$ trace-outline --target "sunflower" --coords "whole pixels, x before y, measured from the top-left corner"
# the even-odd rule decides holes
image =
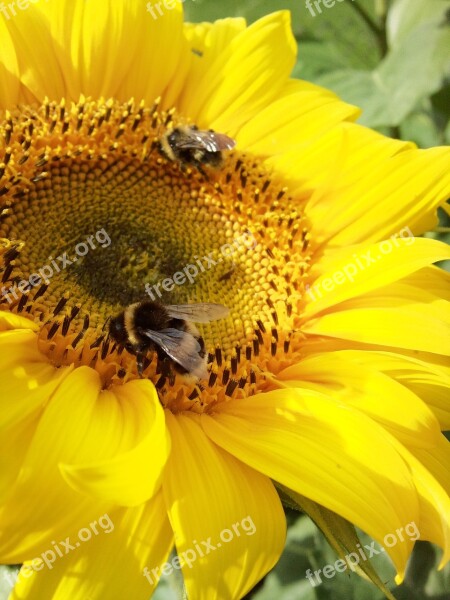
[[[161,574],[181,569],[189,598],[240,599],[274,566],[283,549],[286,525],[278,488],[313,515],[335,515],[334,524],[352,523],[386,546],[401,582],[415,538],[398,534],[413,523],[422,538],[443,547],[442,565],[450,558],[449,447],[441,431],[449,428],[447,274],[432,264],[450,256],[442,242],[415,237],[436,226],[436,213],[450,192],[450,150],[443,148],[417,150],[412,144],[390,139],[354,123],[359,111],[315,84],[289,79],[297,52],[287,11],[271,14],[248,27],[242,18],[195,25],[183,24],[180,4],[168,6],[155,19],[141,2],[57,1],[37,3],[1,22],[0,274],[2,278],[0,322],[1,531],[0,560],[7,564],[24,563],[10,598],[96,599],[149,598]],[[228,317],[198,326],[208,355],[208,378],[197,381],[180,375],[149,351],[140,378],[135,356],[108,336],[108,320],[131,304],[149,299],[149,292],[164,304],[213,302],[229,307]],[[192,124],[237,140],[219,167],[185,165],[162,156],[157,144],[169,129]],[[179,556],[167,562],[174,546]]]

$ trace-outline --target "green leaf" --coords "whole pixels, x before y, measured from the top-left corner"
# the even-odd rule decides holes
[[[288,489],[281,485],[277,484],[284,496],[288,496],[293,503],[301,510],[309,515],[325,536],[328,542],[342,560],[352,552],[359,556],[358,546],[360,542],[359,538],[353,525],[335,513]],[[356,572],[362,577],[373,582],[378,589],[383,592],[388,600],[396,600],[375,571],[370,561],[364,560],[354,567]]]
[[[411,113],[421,100],[440,89],[446,73],[450,67],[450,57],[446,50],[450,45],[450,31],[439,27],[431,21],[421,25],[405,36],[400,44],[390,52],[372,73],[348,69],[334,72],[317,78],[316,82],[333,90],[349,103],[359,105],[364,111],[358,122],[373,127],[388,126],[397,126]],[[417,47],[421,48],[420,61],[417,54]]]
[[[444,133],[444,139],[446,144],[449,145],[450,145],[450,120],[449,123],[448,123]]]
[[[380,53],[374,32],[348,2],[338,3],[330,9],[323,7],[320,15],[313,5],[314,17],[302,2],[301,30],[297,37],[298,43],[298,61],[293,73],[294,77],[316,82],[318,76],[342,69],[369,70],[375,68],[379,61]]]
[[[413,141],[421,148],[427,148],[437,146],[445,143],[443,130],[438,127],[436,120],[430,112],[425,110],[421,110],[413,113],[407,117],[402,123],[400,128],[401,138]]]
[[[374,72],[349,69],[341,69],[316,78],[315,82],[335,92],[344,100],[363,109],[359,122],[371,126],[377,126],[388,125],[392,123],[392,116],[389,112],[389,93],[383,86],[380,80],[376,78]]]
[[[296,65],[292,76],[310,81],[315,81],[318,76],[337,70],[345,69],[347,65],[344,57],[337,52],[333,52],[333,44],[327,42],[307,41],[303,41],[298,44],[298,56]]]
[[[438,92],[431,97],[431,101],[434,112],[438,121],[438,124],[441,130],[444,130],[447,124],[450,120],[450,82],[445,87],[441,88]]]
[[[5,600],[8,598],[16,580],[18,572],[18,567],[9,566],[5,565],[0,565],[0,600]]]
[[[391,48],[401,43],[404,37],[409,34],[420,25],[430,21],[434,22],[438,27],[448,21],[447,12],[449,8],[448,0],[396,0],[388,12],[386,24],[387,36],[389,47]]]
[[[255,595],[252,595],[252,600],[272,600],[275,598],[278,600],[317,600],[316,592],[306,580],[296,581],[287,584],[272,574],[268,576],[266,581],[262,590]]]

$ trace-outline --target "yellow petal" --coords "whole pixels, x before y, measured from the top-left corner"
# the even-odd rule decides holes
[[[450,273],[436,266],[430,265],[413,273],[408,276],[403,278],[402,282],[411,285],[424,289],[436,296],[450,301]]]
[[[407,227],[400,236],[371,245],[366,245],[362,248],[346,251],[344,256],[340,252],[338,260],[332,261],[332,256],[326,263],[325,272],[314,281],[308,288],[305,297],[308,303],[303,312],[305,319],[345,300],[371,291],[397,281],[433,262],[450,258],[450,249],[443,243],[435,240],[419,238],[414,238],[411,231]]]
[[[45,362],[32,362],[28,360],[29,354],[24,351],[22,355],[24,359],[22,364],[17,362],[13,365],[11,359],[6,365],[0,363],[0,388],[2,392],[0,403],[2,409],[0,413],[0,428],[5,429],[18,422],[32,415],[36,417],[38,413],[42,411],[55,391],[72,370],[72,367],[67,367],[56,370],[53,366]],[[16,358],[20,353],[15,351],[19,341],[19,335],[15,332],[9,339],[5,336],[0,336],[0,353],[8,344],[8,351]]]
[[[187,43],[186,53],[191,57],[187,74],[177,72],[177,75],[170,84],[164,95],[165,102],[170,106],[170,102],[178,105],[182,113],[194,116],[194,108],[198,100],[198,91],[206,80],[205,73],[214,69],[214,63],[228,51],[229,46],[234,38],[246,28],[245,20],[241,18],[228,18],[219,20],[213,23],[206,23],[194,24],[186,23],[183,30]]]
[[[422,448],[408,448],[411,452],[424,466],[433,476],[447,492],[450,496],[450,443],[443,434],[439,438],[435,447],[426,449]]]
[[[28,329],[12,329],[14,330],[0,331],[0,372],[4,372],[8,373],[16,368],[20,370],[27,364],[48,364],[44,356],[38,351],[36,334]]]
[[[60,72],[65,75],[65,91],[63,95],[68,99],[77,100],[81,94],[95,98],[116,96],[127,71],[133,63],[138,44],[143,38],[135,32],[136,27],[141,28],[144,19],[137,19],[137,7],[134,1],[127,3],[127,7],[122,3],[109,3],[104,0],[100,0],[94,3],[88,2],[72,2],[65,0],[55,3],[40,3],[39,9],[46,16],[49,28],[56,47],[62,48],[57,54],[60,65]],[[142,4],[140,14],[144,16]]]
[[[430,541],[443,549],[439,568],[443,567],[450,559],[450,497],[442,485],[434,476],[433,471],[438,472],[435,468],[430,472],[425,464],[430,461],[424,461],[425,465],[414,457],[408,449],[400,445],[399,451],[408,463],[418,493],[420,516],[420,521],[416,523],[421,538]],[[397,583],[401,583],[403,574],[399,573],[396,578]],[[447,466],[447,478],[448,476],[448,464]]]
[[[124,391],[117,395],[111,390],[101,390],[101,382],[98,373],[88,367],[79,367],[69,374],[55,392],[41,417],[23,462],[21,473],[2,508],[0,515],[0,525],[5,533],[0,548],[1,556],[5,561],[18,562],[28,557],[32,553],[41,552],[54,537],[66,535],[111,506],[110,497],[118,498],[120,488],[124,483],[120,478],[123,473],[119,468],[117,473],[111,472],[113,483],[98,497],[83,494],[70,487],[61,475],[60,464],[88,465],[94,464],[123,455],[139,446],[146,437],[155,412],[151,404],[151,394],[144,395],[146,402],[142,402],[143,393],[132,397]],[[151,479],[156,477],[151,464],[152,457],[147,455],[150,486],[146,478],[146,470],[142,468],[131,492],[123,490],[124,499],[129,499],[132,493],[142,496],[152,493],[157,484]],[[148,381],[138,382],[137,387],[152,387]],[[24,526],[28,534],[24,536]]]
[[[333,222],[334,213],[328,214],[327,223],[334,223],[333,243],[340,245],[352,244],[358,241],[366,241],[386,238],[399,231],[407,224],[415,234],[420,234],[435,227],[437,223],[436,209],[448,198],[450,191],[450,152],[448,148],[433,148],[426,150],[407,150],[387,161],[383,167],[375,171],[366,164],[365,175],[357,185],[353,185],[346,195],[346,203],[352,210],[343,210],[340,216]],[[342,206],[340,200],[337,204]]]
[[[377,305],[363,298],[358,302],[354,300],[340,306],[342,310],[312,319],[303,326],[302,331],[307,334],[350,340],[362,343],[393,347],[440,354],[448,356],[450,353],[448,317],[448,309],[444,301],[437,301],[432,312],[427,305],[419,302],[415,303],[409,303],[394,297],[378,298]]]
[[[225,132],[233,132],[260,110],[278,97],[295,63],[296,45],[290,26],[290,14],[286,11],[280,11],[265,16],[233,38],[226,52],[221,53],[209,68],[203,72],[203,79],[197,87],[195,97],[191,97],[188,105],[181,102],[180,111],[191,116],[194,122]]]
[[[439,422],[442,431],[450,430],[450,405],[449,401],[450,389],[450,383],[442,380],[439,376],[432,375],[429,377],[423,378],[420,380],[413,377],[405,379],[404,383],[410,390],[423,399],[434,413]]]
[[[330,352],[325,354],[306,358],[282,371],[277,377],[287,386],[314,389],[325,394],[329,394],[355,408],[364,412],[381,424],[402,442],[413,446],[424,447],[433,447],[441,435],[438,421],[430,409],[415,394],[393,379],[373,368],[366,367],[358,361],[346,358],[345,353]]]
[[[97,0],[93,2],[74,2],[70,0],[58,0],[58,2],[39,2],[26,11],[22,11],[7,24],[15,46],[22,51],[18,53],[19,69],[29,97],[42,101],[46,95],[53,99],[64,98],[77,101],[81,94],[94,97],[115,97],[122,101],[135,97],[152,102],[172,79],[180,60],[184,60],[182,49],[182,6],[177,2],[156,19],[147,11],[146,4],[135,0],[130,0],[125,3]],[[157,55],[164,56],[164,69],[153,69],[149,68]]]
[[[166,560],[173,542],[173,538],[161,494],[157,494],[152,500],[133,509],[123,509],[97,515],[95,530],[87,520],[82,529],[71,537],[68,542],[73,549],[55,540],[55,544],[45,549],[46,562],[42,562],[39,554],[22,567],[15,587],[8,600],[22,600],[30,598],[52,598],[52,600],[123,600],[128,597],[137,600],[147,600],[156,586],[143,573],[145,567],[157,567]],[[61,558],[55,551],[55,546],[62,552]]]
[[[166,429],[163,411],[155,388],[147,381],[132,381],[127,384],[116,388],[113,392],[124,411],[132,409],[138,415],[139,425],[145,434],[134,448],[110,459],[87,465],[77,465],[61,464],[60,469],[66,481],[78,491],[93,495],[101,500],[127,506],[137,505],[152,497],[161,485],[162,471],[170,451],[170,439]],[[124,415],[125,422],[133,420],[132,415]]]
[[[71,372],[72,367],[57,369],[47,363],[45,357],[38,351],[36,335],[27,328],[0,332],[0,388],[2,392],[0,396],[0,494],[2,498],[8,493],[12,484],[19,474],[21,466],[37,425],[38,419],[49,399],[64,379]]]
[[[414,144],[389,138],[370,129],[354,123],[344,122],[324,134],[279,156],[274,157],[268,161],[277,171],[283,173],[291,179],[293,188],[301,197],[307,190],[309,198],[307,206],[308,213],[313,216],[312,225],[315,239],[320,244],[330,239],[330,230],[335,231],[332,223],[328,222],[329,216],[334,210],[335,198],[342,198],[341,211],[349,210],[349,206],[343,206],[346,190],[358,182],[365,173],[368,165],[376,171],[386,160],[408,148],[415,148]],[[372,240],[362,239],[366,243],[381,239],[377,237]],[[298,132],[299,143],[302,139],[301,132]],[[298,169],[300,163],[302,168]]]
[[[5,22],[9,36],[16,50],[17,70],[21,84],[19,101],[28,103],[43,100],[45,96],[56,98],[63,97],[66,89],[64,73],[60,67],[58,56],[64,51],[60,49],[56,52],[51,35],[50,28],[46,17],[41,11],[37,4],[26,10],[18,10],[16,15]],[[14,62],[14,58],[10,52],[9,57]],[[11,106],[3,104],[5,109]],[[39,3],[43,5],[47,3],[43,2]],[[62,4],[59,2],[51,4]]]
[[[326,242],[335,246],[343,247],[360,242],[368,243],[387,238],[408,225],[415,235],[433,229],[437,222],[436,208],[448,198],[450,190],[450,151],[446,148],[434,148],[426,150],[417,150],[406,143],[389,140],[372,131],[350,123],[345,123],[329,134],[328,138],[318,139],[312,147],[304,150],[310,157],[325,156],[324,160],[317,161],[310,175],[307,156],[304,161],[301,153],[297,156],[298,164],[303,164],[297,178],[302,178],[300,189],[316,189],[316,193],[308,204],[307,211],[313,224],[314,236],[318,243]],[[292,155],[284,160],[290,161],[292,173],[296,172]],[[364,144],[368,147],[354,152],[358,145]],[[289,164],[283,164],[282,168],[285,172]],[[328,177],[332,170],[333,178]]]
[[[73,367],[67,367],[56,370],[53,366],[46,364],[25,364],[12,370],[0,370],[0,388],[2,392],[0,402],[1,407],[0,430],[0,494],[3,498],[10,491],[12,483],[19,475],[22,464],[37,426],[39,418],[43,411],[46,404],[71,371]]]
[[[28,443],[28,448],[23,461],[21,471],[0,511],[0,527],[4,533],[0,543],[0,555],[3,562],[21,562],[35,552],[42,551],[55,536],[67,535],[77,523],[86,522],[108,508],[84,498],[66,485],[59,472],[58,462],[65,457],[79,454],[78,450],[89,427],[92,407],[97,401],[100,389],[100,381],[98,375],[90,369],[82,368],[71,372],[56,390],[38,422],[33,438]],[[96,440],[95,459],[102,452],[100,431],[96,429]],[[101,429],[104,433],[105,427],[104,423]]]
[[[9,107],[14,106],[18,103],[19,99],[20,82],[19,75],[18,61],[15,47],[6,23],[3,17],[0,21],[0,38],[2,41],[2,51],[0,55],[0,109],[5,109]]]
[[[173,448],[165,475],[163,490],[180,560],[184,563],[183,574],[188,596],[200,600],[231,598],[239,599],[261,579],[276,562],[283,549],[285,537],[285,518],[280,501],[273,485],[268,478],[248,467],[213,444],[201,429],[198,418],[168,413],[167,419],[173,443]]]
[[[305,144],[309,139],[322,134],[341,121],[358,116],[358,110],[351,106],[344,103],[337,98],[321,91],[303,90],[278,99],[256,114],[239,132],[239,145],[255,155],[268,156],[282,154],[301,144]],[[268,165],[276,162],[268,160]]]
[[[449,400],[450,390],[450,367],[446,366],[433,364],[417,358],[388,352],[380,352],[364,350],[344,350],[334,353],[340,356],[355,362],[359,367],[364,365],[382,372],[402,384],[425,402],[439,420],[442,430],[450,430],[450,404]],[[405,412],[402,421],[407,413]]]
[[[212,416],[202,415],[202,424],[208,435],[220,446],[246,463],[287,487],[309,498],[342,516],[362,529],[382,544],[383,538],[413,520],[420,526],[419,501],[413,477],[398,450],[403,447],[380,426],[361,413],[324,397],[316,392],[292,389],[259,394],[244,401],[232,400],[219,406],[221,412]],[[412,546],[411,539],[388,549],[399,573],[403,574]]]
[[[0,332],[9,330],[14,329],[29,329],[36,332],[39,328],[39,326],[29,319],[10,312],[0,310]]]
[[[130,30],[130,37],[136,36],[136,40],[133,44],[132,62],[128,68],[124,67],[124,77],[118,92],[118,98],[125,100],[132,97],[144,100],[149,103],[153,101],[180,76],[185,72],[189,63],[187,44],[182,34],[183,24],[182,4],[175,2],[173,8],[165,10],[166,4],[162,4],[162,14],[155,19],[147,13],[143,14],[144,4],[139,0],[134,0],[134,14],[129,14],[129,2],[125,3],[122,9],[125,13],[122,20]],[[121,50],[123,55],[129,53],[130,38],[120,33],[123,44]],[[163,93],[163,105],[167,107],[167,101],[164,102],[165,93]],[[106,1],[107,10],[110,10],[110,2]],[[117,4],[122,7],[122,2]]]

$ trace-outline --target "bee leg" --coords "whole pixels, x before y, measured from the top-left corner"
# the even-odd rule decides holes
[[[145,366],[144,367],[145,358],[145,354],[139,352],[136,356],[137,367],[138,373],[141,378],[143,377],[143,373]]]
[[[172,371],[170,361],[166,358],[168,357],[163,357],[160,362],[161,368],[161,373],[164,377],[169,378],[171,375]]]
[[[153,140],[151,144],[151,151],[155,150],[159,152],[163,157],[167,159],[167,157],[160,142],[157,140]]]
[[[209,182],[210,180],[207,173],[205,171],[202,166],[202,163],[199,161],[195,161],[195,165],[197,169],[205,179],[205,180]]]

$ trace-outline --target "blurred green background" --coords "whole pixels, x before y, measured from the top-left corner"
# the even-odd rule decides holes
[[[311,1],[311,10],[306,5],[306,0],[184,0],[186,20],[197,22],[240,16],[251,22],[275,10],[288,9],[292,12],[292,27],[298,43],[298,61],[293,75],[332,89],[345,100],[364,109],[359,122],[393,137],[411,140],[423,148],[450,143],[450,0],[336,0],[334,6],[327,8],[320,3],[321,11]],[[384,596],[379,590],[354,574],[339,573],[313,589],[305,576],[306,569],[314,570],[335,562],[337,557],[310,519],[286,509],[289,528],[285,551],[279,563],[247,598],[254,600],[382,600]],[[450,568],[436,572],[440,552],[427,543],[417,542],[410,562],[405,581],[399,588],[394,585],[394,570],[385,554],[374,557],[373,562],[382,579],[400,600],[450,600]],[[182,581],[164,578],[160,584],[154,600],[180,600],[183,596]],[[4,576],[6,568],[0,566],[0,600],[6,599],[10,586]],[[443,215],[442,225],[449,225]],[[450,242],[449,236],[438,235]]]

